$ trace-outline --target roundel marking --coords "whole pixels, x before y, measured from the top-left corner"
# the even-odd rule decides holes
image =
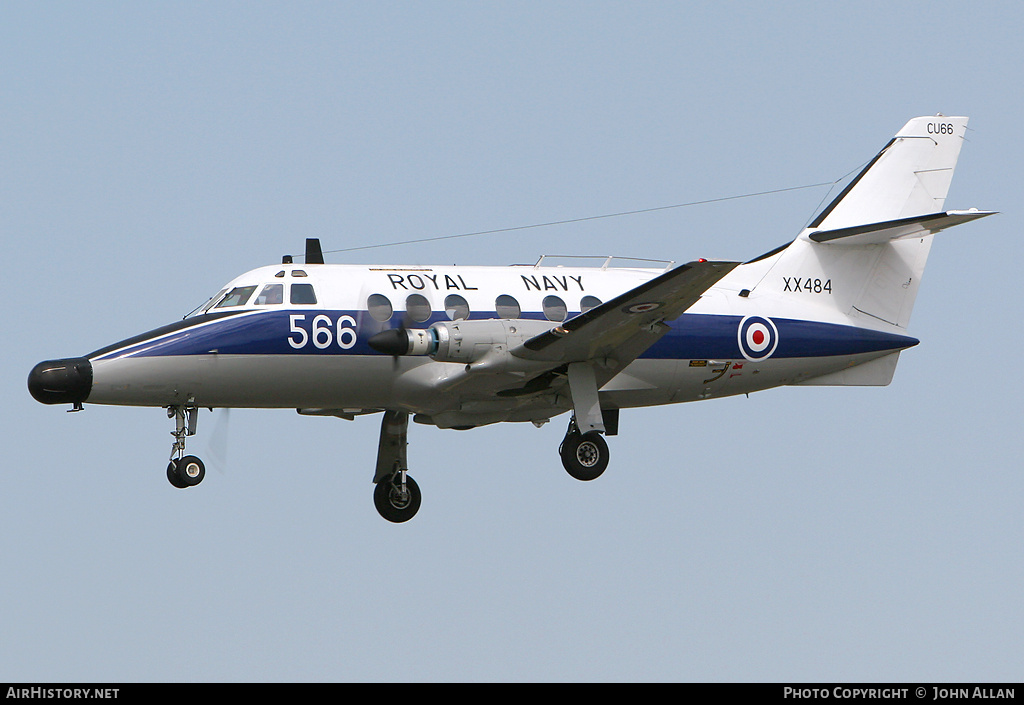
[[[778,344],[779,338],[777,329],[774,323],[770,318],[758,316],[747,316],[741,320],[738,329],[738,342],[740,350],[745,359],[752,361],[757,361],[769,358],[774,352]]]
[[[644,303],[640,303],[625,307],[624,312],[632,314],[637,314],[646,313],[660,308],[663,304],[660,302],[648,302]]]

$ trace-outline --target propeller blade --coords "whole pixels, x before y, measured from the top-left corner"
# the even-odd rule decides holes
[[[230,407],[215,410],[216,419],[208,440],[208,446],[214,466],[220,473],[226,473],[228,466],[228,447],[230,420]]]
[[[399,325],[398,330],[402,338],[407,340],[406,332],[407,326],[407,312],[403,312],[399,320]],[[392,354],[392,370],[397,371],[400,365],[400,354]]]

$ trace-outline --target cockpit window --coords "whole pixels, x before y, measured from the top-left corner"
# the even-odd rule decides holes
[[[254,301],[255,305],[262,305],[283,304],[283,284],[267,284],[261,291]]]
[[[290,291],[290,304],[314,305],[318,302],[312,284],[305,283],[292,283]]]
[[[227,291],[227,289],[223,289],[214,296],[209,299],[203,304],[195,309],[184,317],[185,318],[204,314],[217,303],[219,302],[221,298]]]
[[[233,288],[226,296],[216,304],[214,308],[219,308],[239,306],[244,305],[249,299],[252,294],[255,290],[257,286],[253,286],[237,287]]]

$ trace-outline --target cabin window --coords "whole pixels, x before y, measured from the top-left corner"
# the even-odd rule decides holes
[[[591,295],[587,295],[582,298],[580,303],[581,311],[585,313],[586,312],[601,305],[602,301],[596,297]]]
[[[521,313],[521,309],[517,300],[512,296],[503,294],[497,297],[495,304],[495,308],[498,318],[503,319],[516,319],[520,317]]]
[[[463,320],[468,318],[470,314],[470,309],[468,303],[465,298],[460,295],[452,294],[446,297],[444,302],[446,313],[450,320]]]
[[[423,296],[419,294],[412,294],[406,298],[406,314],[414,321],[419,322],[423,322],[429,319],[432,312],[430,302]]]
[[[290,292],[290,304],[313,305],[317,304],[317,299],[312,285],[307,283],[296,283],[291,285]]]
[[[268,305],[283,304],[283,284],[267,284],[261,291],[254,301],[255,305]]]
[[[367,304],[368,311],[373,318],[380,322],[386,322],[393,316],[393,307],[390,301],[386,296],[379,294],[372,294],[368,297]]]
[[[299,270],[297,269],[291,271],[291,275],[294,277],[307,277],[307,273],[303,270]]]
[[[233,288],[220,302],[216,304],[215,308],[219,308],[241,306],[245,304],[257,287],[254,285],[253,286],[237,287]]]
[[[545,316],[549,321],[560,322],[565,320],[567,313],[567,307],[563,300],[559,297],[551,295],[544,298],[542,304],[543,312]]]

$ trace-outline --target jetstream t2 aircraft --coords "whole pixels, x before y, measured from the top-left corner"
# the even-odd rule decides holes
[[[933,237],[937,231],[992,214],[976,210],[945,211],[944,204],[969,119],[938,115],[910,120],[871,162],[793,241],[745,263],[698,260],[676,267],[577,267],[527,266],[502,267],[325,265],[318,240],[309,240],[302,266],[286,256],[281,264],[259,268],[239,276],[184,320],[110,345],[82,357],[41,362],[31,372],[27,386],[38,401],[81,409],[84,403],[164,407],[176,426],[166,477],[177,488],[198,485],[206,473],[201,459],[185,453],[186,438],[195,434],[200,407],[296,408],[299,414],[348,418],[382,412],[377,461],[373,477],[375,507],[386,520],[403,523],[418,511],[422,494],[406,469],[408,420],[448,429],[465,429],[506,421],[542,423],[569,411],[571,417],[559,451],[565,469],[579,480],[594,480],[609,463],[605,436],[617,435],[620,410],[748,393],[782,385],[888,385],[901,351],[919,342],[905,333]]]

